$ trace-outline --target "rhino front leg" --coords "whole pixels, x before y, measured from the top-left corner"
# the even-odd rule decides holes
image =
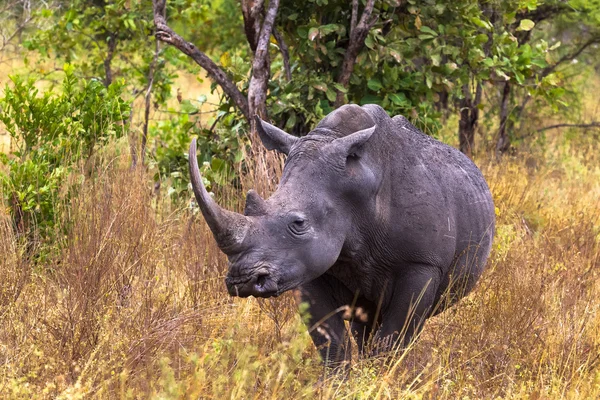
[[[425,321],[431,314],[435,306],[439,285],[441,281],[441,272],[439,268],[419,265],[412,268],[391,284],[392,293],[387,305],[382,311],[382,324],[376,333],[373,341],[374,345],[373,354],[381,354],[406,347],[423,326]]]
[[[345,361],[349,361],[351,357],[351,344],[349,340],[343,318],[345,307],[348,303],[349,292],[338,283],[334,278],[324,275],[300,287],[301,301],[307,303],[309,316],[307,325],[312,339],[320,353],[325,364],[332,367],[339,367]]]

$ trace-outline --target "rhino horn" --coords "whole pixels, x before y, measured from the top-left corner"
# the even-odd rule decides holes
[[[218,245],[223,252],[227,254],[233,254],[237,252],[244,239],[249,227],[249,222],[247,218],[240,214],[221,208],[208,193],[202,181],[199,170],[196,152],[196,139],[193,139],[189,150],[189,167],[192,186],[197,202],[206,221],[213,234]]]
[[[246,197],[246,202],[245,206],[244,215],[249,216],[259,216],[267,214],[267,206],[265,201],[255,190],[249,190]]]

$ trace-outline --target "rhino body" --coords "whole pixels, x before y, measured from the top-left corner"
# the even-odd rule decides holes
[[[230,295],[265,297],[276,296],[288,290],[298,289],[304,302],[308,303],[310,333],[326,363],[334,364],[350,358],[350,348],[343,317],[351,318],[351,330],[362,353],[378,354],[407,344],[419,330],[426,318],[446,308],[471,290],[483,271],[491,248],[495,220],[494,205],[489,189],[479,169],[462,153],[422,133],[401,115],[391,119],[381,107],[348,105],[331,112],[306,137],[296,138],[257,118],[257,130],[266,147],[288,154],[278,189],[265,201],[252,190],[248,193],[244,215],[221,209],[209,196],[201,182],[197,166],[195,141],[190,148],[190,169],[196,198],[220,248],[230,258],[226,284]]]

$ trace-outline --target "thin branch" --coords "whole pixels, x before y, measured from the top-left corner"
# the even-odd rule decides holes
[[[338,82],[342,87],[347,88],[351,78],[356,60],[357,56],[364,45],[364,43],[369,31],[375,23],[377,18],[370,18],[374,7],[375,0],[368,0],[358,23],[352,30],[352,18],[355,18],[357,13],[354,7],[357,6],[357,2],[353,2],[352,7],[353,7],[351,21],[351,27],[350,38],[342,66],[341,73],[338,79]],[[343,90],[337,89],[337,94],[335,103],[335,107],[339,107],[343,103],[344,97]]]
[[[593,122],[582,124],[558,124],[545,127],[538,129],[537,132],[541,132],[547,130],[559,128],[564,127],[586,128],[596,128],[596,127],[600,128],[600,122],[594,121]]]
[[[252,74],[249,85],[248,92],[248,97],[249,115],[253,116],[256,114],[263,118],[266,118],[266,95],[268,82],[270,75],[270,62],[268,50],[269,42],[279,5],[279,0],[271,0],[261,29],[255,53],[252,69]]]
[[[18,35],[26,26],[31,20],[33,18],[30,16],[23,20],[7,39],[3,34],[3,42],[1,48],[0,46],[0,51],[2,51],[12,39]]]
[[[166,0],[153,0],[154,22],[156,27],[156,31],[155,35],[157,39],[165,43],[172,45],[191,58],[200,66],[205,70],[210,78],[215,81],[232,100],[248,121],[251,120],[249,110],[248,101],[237,87],[235,83],[231,81],[224,71],[218,66],[204,53],[197,48],[194,44],[187,42],[167,25],[164,15],[166,4]]]
[[[586,48],[593,44],[600,43],[600,37],[592,37],[587,41],[577,50],[574,53],[563,56],[559,61],[554,64],[543,69],[540,76],[544,77],[548,75],[554,71],[558,66],[565,62],[570,61],[574,59],[580,55]]]
[[[515,28],[519,25],[521,20],[526,19],[531,20],[537,24],[538,23],[562,13],[563,12],[572,12],[573,8],[565,2],[566,3],[550,4],[542,5],[536,8],[535,10],[526,12],[522,14],[518,15],[518,17],[513,24]]]
[[[273,34],[279,46],[283,58],[284,68],[286,75],[287,80],[290,81],[292,80],[289,51],[287,46],[282,36],[276,28],[273,28]]]

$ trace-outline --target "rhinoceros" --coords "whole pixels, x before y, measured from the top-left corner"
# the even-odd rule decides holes
[[[495,207],[486,181],[472,161],[459,151],[424,134],[402,116],[391,117],[378,105],[346,105],[330,113],[306,136],[298,138],[256,117],[257,131],[265,147],[287,155],[278,189],[265,201],[253,189],[247,193],[244,215],[221,208],[208,193],[202,182],[198,167],[195,141],[190,145],[189,160],[192,186],[199,207],[219,247],[228,256],[229,268],[225,282],[230,296],[274,297],[295,288],[299,291],[301,301],[308,304],[310,335],[328,366],[350,360],[351,346],[344,319],[350,317],[350,329],[355,338],[360,354],[371,355],[403,348],[420,330],[425,319],[441,311],[469,292],[483,272],[491,249],[495,220]]]

